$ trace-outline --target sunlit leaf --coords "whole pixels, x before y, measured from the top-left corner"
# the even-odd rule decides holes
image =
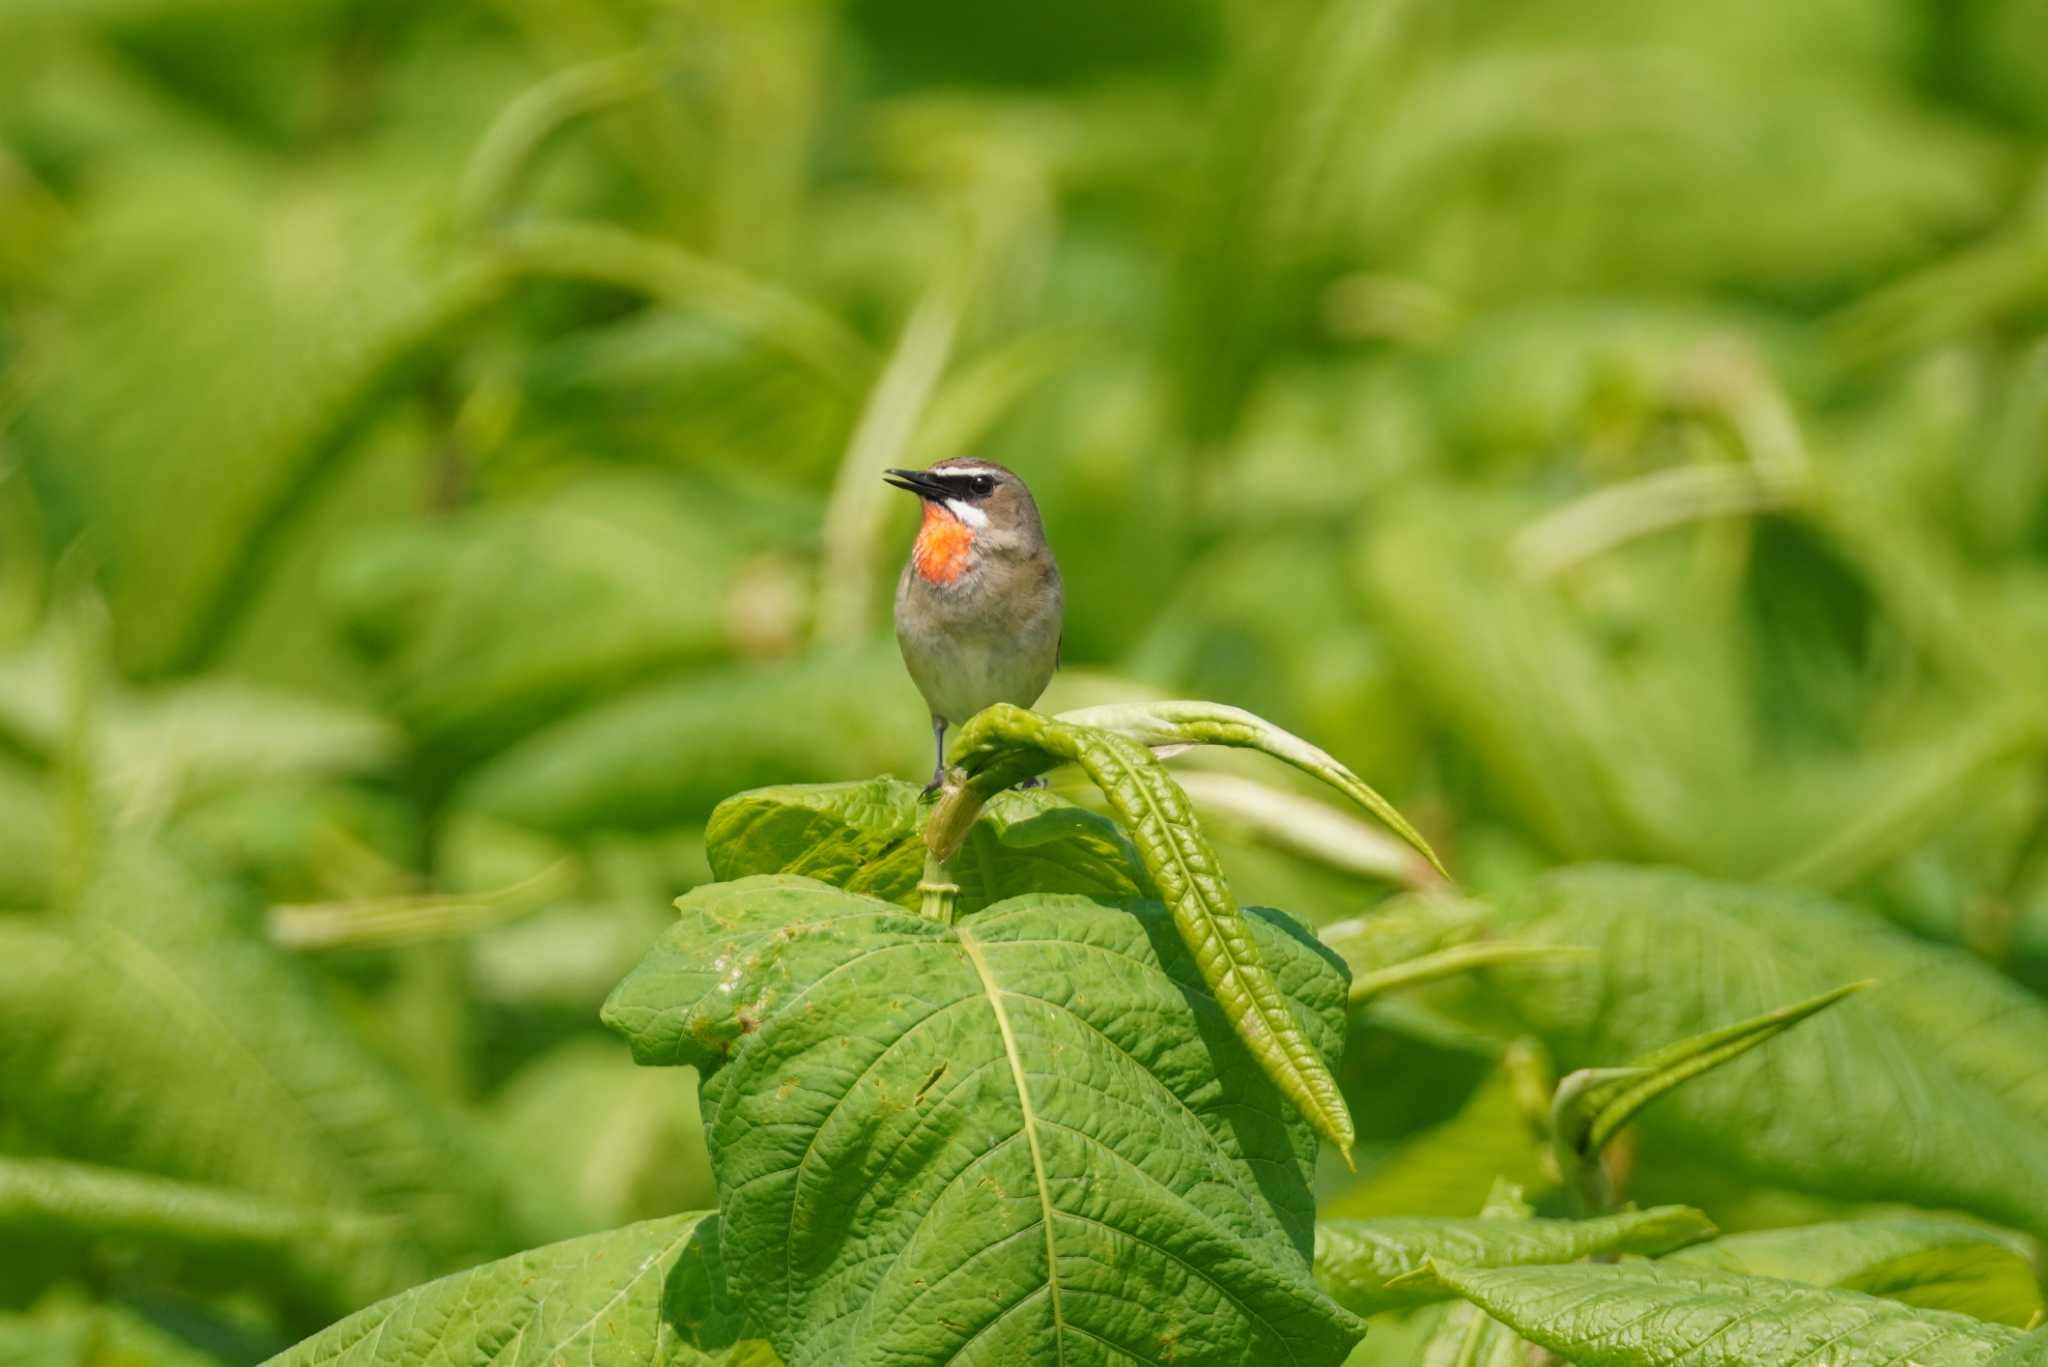
[[[1528,1339],[1586,1367],[1659,1367],[1680,1361],[1732,1367],[1790,1367],[1825,1349],[1830,1360],[1854,1367],[1882,1367],[1906,1356],[1926,1367],[1976,1367],[2020,1337],[2016,1329],[1852,1292],[1813,1288],[1786,1281],[1664,1263],[1470,1269],[1438,1262],[1410,1276],[1416,1288],[1440,1288],[1463,1296]]]
[[[885,778],[850,784],[782,786],[737,794],[715,808],[705,830],[712,870],[720,880],[774,873],[797,874],[915,908],[926,855],[922,827],[932,808],[912,782]],[[1035,892],[1070,892],[1111,902],[1139,895],[1149,886],[1134,849],[1112,822],[1040,790],[999,793],[985,808],[950,864],[961,913],[977,910],[1006,897]]]
[[[962,824],[987,800],[1014,782],[1064,761],[1078,764],[1102,793],[1130,837],[1206,982],[1263,1068],[1349,1163],[1354,1129],[1345,1101],[1327,1062],[1290,1011],[1260,953],[1187,798],[1144,745],[1113,732],[1055,719],[1002,703],[981,712],[962,728],[951,756],[967,775],[964,785],[950,789],[932,818],[926,841],[940,859],[948,858],[965,834]]]
[[[268,1361],[276,1367],[339,1363],[357,1367],[402,1367],[433,1362],[458,1367],[531,1367],[574,1360],[592,1367],[638,1367],[649,1362],[688,1367],[770,1367],[774,1358],[743,1338],[739,1314],[718,1294],[717,1216],[692,1212],[543,1247],[423,1285],[371,1306]]]
[[[1317,1225],[1316,1275],[1337,1302],[1362,1315],[1416,1305],[1447,1293],[1440,1287],[1427,1291],[1388,1284],[1434,1259],[1467,1267],[1498,1267],[1569,1262],[1595,1255],[1628,1253],[1655,1256],[1713,1237],[1716,1228],[1697,1210],[1672,1206],[1576,1221],[1527,1219],[1390,1217],[1324,1220]]]
[[[1432,847],[1390,803],[1325,751],[1242,709],[1198,700],[1109,705],[1065,714],[1059,719],[1074,725],[1101,728],[1154,748],[1185,745],[1218,745],[1255,750],[1272,756],[1329,785],[1375,816],[1428,861],[1437,874],[1450,877]]]
[[[642,1061],[700,1068],[732,1291],[790,1362],[873,1362],[894,1354],[947,1361],[973,1350],[1017,1360],[1155,1350],[1162,1334],[1189,1360],[1235,1360],[1273,1353],[1305,1363],[1340,1361],[1360,1329],[1309,1280],[1316,1134],[1242,1046],[1160,905],[1111,906],[1047,894],[1010,900],[949,925],[806,879],[772,876],[701,888],[680,901],[681,920],[614,994],[604,1013]],[[1270,912],[1246,920],[1289,1005],[1320,1048],[1335,1051],[1341,1026],[1342,973],[1310,937]]]
[[[2042,1292],[2021,1240],[1960,1220],[1907,1214],[1727,1235],[1674,1254],[1671,1261],[1863,1292],[1926,1308],[1948,1310],[2011,1325],[2026,1326],[2042,1307]]]

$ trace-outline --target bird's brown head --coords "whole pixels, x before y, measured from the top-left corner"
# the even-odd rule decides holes
[[[957,456],[920,471],[889,469],[885,482],[918,495],[923,502],[924,519],[911,556],[918,573],[931,582],[949,585],[967,574],[979,558],[1025,556],[1041,552],[1045,534],[1030,489],[1010,470],[992,461]]]

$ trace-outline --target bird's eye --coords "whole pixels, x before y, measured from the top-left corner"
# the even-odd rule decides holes
[[[975,496],[985,496],[992,493],[995,481],[991,476],[981,475],[973,477],[970,483],[970,489]]]

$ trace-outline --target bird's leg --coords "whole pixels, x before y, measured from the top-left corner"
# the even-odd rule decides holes
[[[929,793],[941,787],[945,778],[945,735],[947,727],[946,720],[935,715],[932,719],[936,754],[933,775],[923,791]]]

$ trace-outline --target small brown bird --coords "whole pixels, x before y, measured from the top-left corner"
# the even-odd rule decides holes
[[[895,628],[903,658],[931,713],[937,754],[931,789],[944,781],[946,729],[1001,701],[1027,708],[1037,701],[1058,666],[1064,609],[1063,584],[1030,490],[1012,471],[990,461],[955,457],[920,471],[889,469],[886,481],[923,499],[923,522],[899,582],[895,602]]]

